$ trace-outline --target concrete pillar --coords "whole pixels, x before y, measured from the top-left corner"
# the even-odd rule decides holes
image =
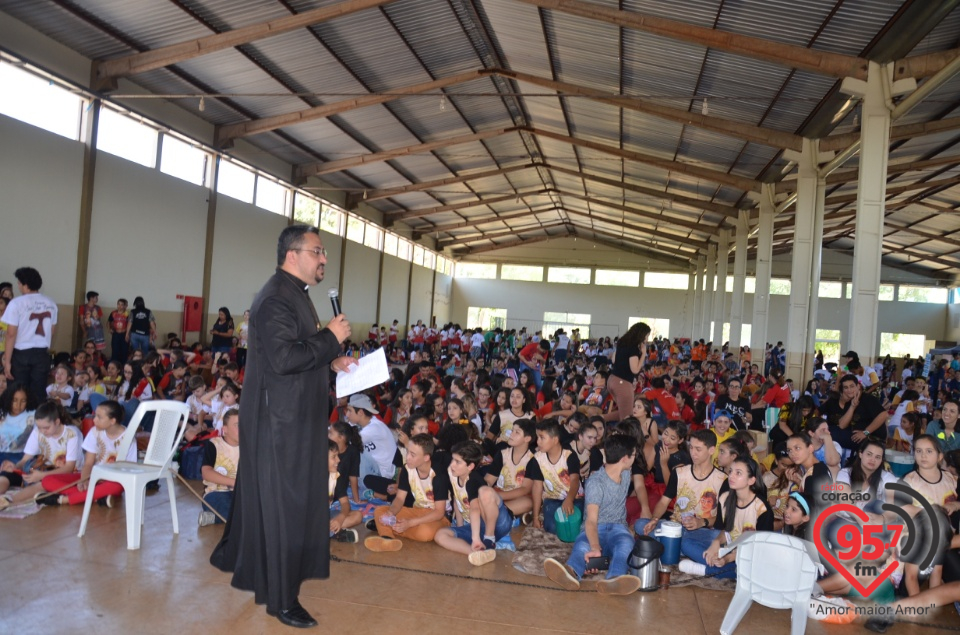
[[[723,343],[722,333],[726,315],[726,282],[728,270],[730,231],[725,229],[719,232],[719,240],[717,248],[716,269],[716,287],[713,311],[714,326],[712,336],[714,347],[719,349]]]
[[[878,352],[878,301],[884,220],[888,154],[891,116],[884,90],[889,92],[893,69],[893,64],[882,66],[870,61],[867,82],[844,79],[843,86],[844,91],[863,97],[860,157],[852,281],[853,283],[849,327],[843,338],[847,343],[844,348],[856,351],[864,365],[873,364]]]
[[[811,315],[811,303],[818,293],[825,184],[824,178],[820,176],[819,165],[822,159],[818,140],[803,139],[803,150],[798,157],[794,152],[790,158],[798,161],[798,183],[792,258],[790,306],[788,313],[788,331],[786,341],[786,375],[800,385],[813,374],[812,360],[814,352],[809,346],[810,324],[815,324],[816,314]],[[819,224],[821,237],[817,239],[815,228]],[[816,280],[812,280],[816,270]]]
[[[700,299],[698,308],[699,312],[694,333],[694,339],[706,338],[706,330],[704,325],[704,321],[706,298],[706,254],[702,251],[698,256],[697,263],[698,271],[697,276],[699,280],[699,293]]]
[[[702,301],[700,267],[700,258],[698,257],[693,269],[692,301],[687,302],[691,310],[691,318],[689,322],[689,329],[686,333],[692,339],[697,339],[699,330],[698,325],[701,318],[701,313],[700,306]]]
[[[759,364],[762,373],[765,347],[767,341],[772,253],[772,245],[774,218],[776,212],[774,199],[775,185],[766,183],[761,186],[760,203],[760,214],[757,238],[756,287],[754,298],[751,339],[751,348],[753,363]]]
[[[736,227],[733,289],[730,313],[730,350],[739,360],[739,351],[741,344],[741,333],[744,320],[744,304],[746,269],[746,256],[748,236],[750,229],[748,210],[739,211]]]
[[[704,340],[711,341],[712,333],[710,324],[714,317],[715,292],[716,278],[716,260],[717,246],[711,243],[708,247],[706,262],[706,275],[704,289],[703,334],[704,333]]]

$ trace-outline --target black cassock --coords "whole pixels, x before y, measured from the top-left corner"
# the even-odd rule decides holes
[[[335,334],[321,327],[304,282],[279,269],[258,294],[250,310],[248,349],[245,377],[240,404],[240,459],[232,509],[222,539],[211,556],[211,563],[222,570],[233,572],[232,586],[255,592],[255,601],[273,612],[289,608],[297,601],[302,580],[329,577],[328,412],[329,365],[341,352]]]

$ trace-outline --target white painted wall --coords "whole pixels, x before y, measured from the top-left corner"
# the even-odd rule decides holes
[[[413,265],[413,271],[410,295],[410,324],[416,324],[417,320],[422,320],[424,324],[429,324],[432,312],[433,279],[434,271],[421,266]],[[404,319],[398,318],[402,323]]]
[[[341,294],[344,312],[354,327],[354,333],[360,335],[358,327],[362,325],[364,335],[370,325],[377,322],[376,310],[378,282],[380,263],[380,252],[355,242],[347,240],[344,244],[346,249],[346,256]]]
[[[378,324],[389,327],[394,320],[398,320],[400,329],[406,329],[405,321],[407,310],[407,291],[410,268],[415,266],[410,262],[390,255],[385,255],[383,264],[381,292],[381,303]],[[401,337],[406,333],[402,330]]]
[[[0,247],[0,280],[16,282],[13,273],[18,267],[29,266],[36,268],[43,278],[42,291],[60,304],[72,305],[74,297],[83,149],[81,144],[16,120],[0,115]]]

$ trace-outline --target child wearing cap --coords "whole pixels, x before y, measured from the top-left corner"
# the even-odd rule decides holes
[[[360,482],[369,474],[373,474],[392,479],[395,475],[394,458],[397,452],[397,446],[395,438],[385,423],[375,416],[379,412],[368,395],[361,393],[350,395],[345,411],[346,418],[349,423],[360,428],[360,435],[363,442],[363,451],[361,455]]]

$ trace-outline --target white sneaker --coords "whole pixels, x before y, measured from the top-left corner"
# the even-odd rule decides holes
[[[212,511],[201,511],[198,520],[198,524],[200,527],[212,525],[216,523],[216,518]]]
[[[697,563],[689,559],[681,559],[678,565],[678,569],[682,572],[692,575],[701,576],[706,576],[706,564]]]

